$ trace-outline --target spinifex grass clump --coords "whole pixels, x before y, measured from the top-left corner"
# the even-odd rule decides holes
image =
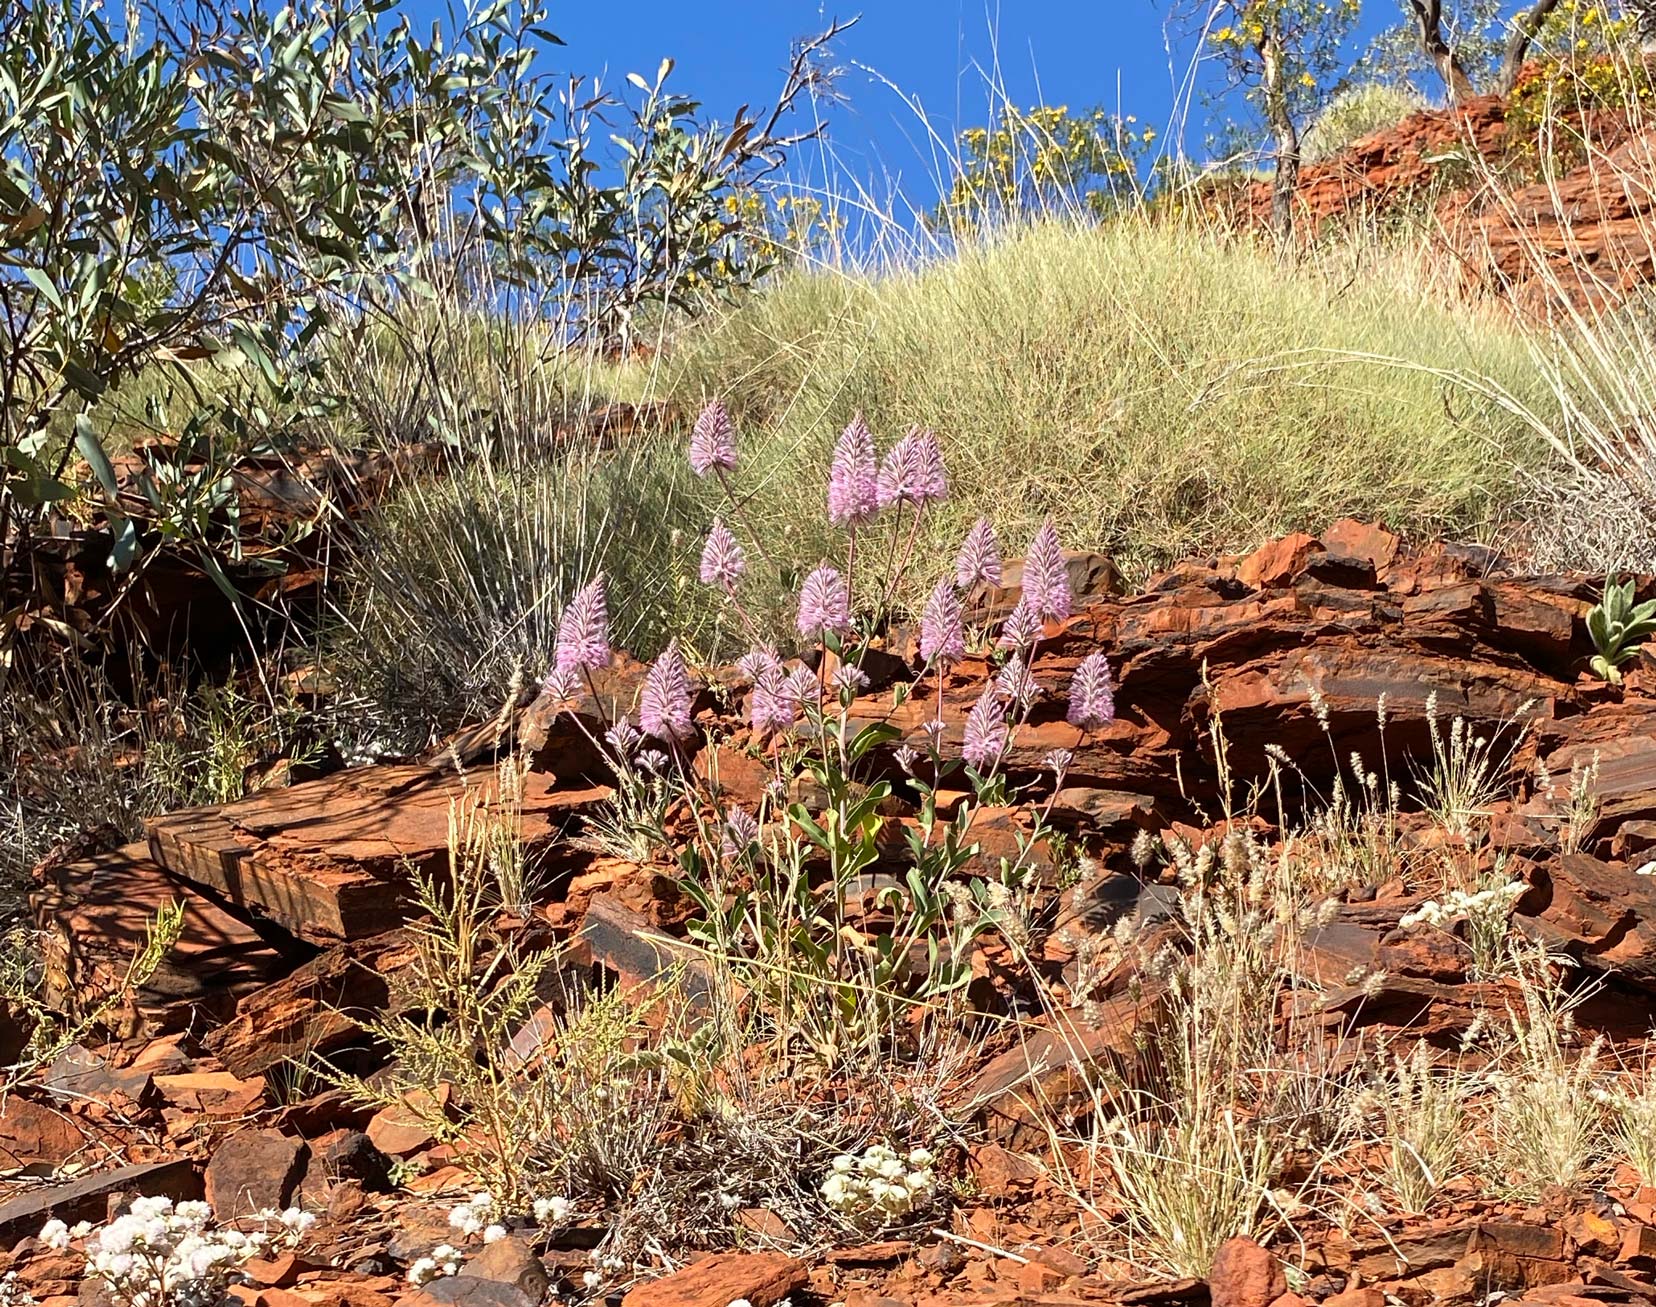
[[[742,599],[748,550],[765,555],[763,539],[740,540],[724,518],[713,521],[699,563],[703,583],[721,592],[756,645],[739,663],[753,738],[766,747],[773,773],[755,811],[731,804],[698,777],[718,770],[687,765],[698,749],[718,750],[694,720],[689,668],[676,641],[652,664],[643,687],[637,721],[603,722],[601,744],[618,779],[669,777],[701,833],[681,855],[685,887],[701,909],[690,935],[762,1001],[769,1037],[827,1067],[880,1065],[895,1046],[913,1047],[932,1017],[946,1013],[970,976],[968,950],[975,936],[996,925],[1013,945],[1029,935],[1006,918],[1030,872],[1030,855],[1045,817],[991,880],[968,871],[981,852],[971,832],[984,804],[1008,802],[1007,757],[1033,710],[1054,695],[1034,670],[1049,623],[1067,619],[1075,603],[1058,534],[1049,521],[1038,529],[1024,563],[1022,597],[995,637],[996,652],[956,749],[946,749],[942,706],[949,670],[966,657],[963,592],[1001,580],[1000,548],[990,521],[978,520],[923,608],[919,631],[920,683],[935,682],[936,711],[909,740],[894,719],[912,692],[906,683],[876,698],[864,669],[915,557],[929,515],[951,492],[936,433],[913,427],[881,455],[869,426],[857,416],[834,445],[824,491],[826,518],[842,544],[802,577],[793,618],[800,651],[794,659],[765,644]],[[567,701],[593,688],[589,675],[609,660],[601,577],[582,590],[563,617],[548,694]],[[741,523],[743,506],[727,482],[739,459],[737,432],[717,401],[697,419],[690,441],[690,467],[724,486],[732,520]],[[1065,715],[1079,742],[1115,718],[1114,682],[1104,653],[1094,653],[1073,673]],[[887,837],[887,804],[900,788],[916,809],[900,847]],[[946,820],[939,814],[938,787],[963,774],[974,796]],[[1072,756],[1056,749],[1044,762],[1060,786]],[[852,902],[870,891],[881,925],[873,929]],[[804,770],[814,802],[787,799]],[[904,865],[889,875],[877,870],[898,848]]]

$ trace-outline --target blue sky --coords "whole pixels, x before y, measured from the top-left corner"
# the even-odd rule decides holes
[[[550,26],[569,43],[561,53],[569,69],[607,71],[612,86],[629,70],[651,75],[664,56],[677,60],[674,83],[722,118],[743,101],[762,106],[774,100],[792,39],[825,27],[827,19],[862,14],[861,22],[837,43],[848,106],[832,113],[830,131],[837,163],[861,176],[890,177],[923,203],[928,197],[934,168],[924,127],[886,80],[920,103],[938,130],[985,121],[987,100],[983,69],[993,68],[1015,102],[1108,106],[1162,129],[1174,113],[1177,84],[1187,72],[1189,49],[1168,50],[1164,34],[1168,0],[871,0],[832,5],[819,0],[635,0],[554,4]],[[1398,0],[1366,0],[1362,29],[1370,33],[1396,21]],[[1186,147],[1199,156],[1206,131],[1206,105],[1195,106]]]

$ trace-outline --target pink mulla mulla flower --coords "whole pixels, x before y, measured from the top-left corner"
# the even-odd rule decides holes
[[[627,718],[623,718],[606,732],[604,738],[622,760],[630,759],[643,742],[643,737]]]
[[[1032,611],[1043,619],[1061,620],[1070,615],[1072,599],[1067,567],[1055,528],[1049,518],[1035,535],[1024,560],[1022,589]]]
[[[734,470],[736,463],[735,430],[728,412],[719,399],[709,401],[698,416],[693,426],[689,449],[689,460],[693,470],[699,477],[705,477],[714,472],[728,472]]]
[[[749,683],[757,683],[763,673],[769,670],[781,671],[781,661],[774,650],[766,646],[758,646],[746,653],[736,664],[738,670]]]
[[[733,861],[745,854],[759,838],[760,828],[757,820],[745,807],[733,806],[726,814],[721,836],[721,856],[727,861]]]
[[[867,689],[870,683],[868,677],[860,668],[853,664],[843,664],[834,671],[832,679],[834,686],[841,691],[850,691],[853,697]]]
[[[1096,729],[1115,719],[1114,680],[1105,654],[1100,651],[1086,656],[1076,668],[1069,685],[1067,721],[1083,730]]]
[[[802,664],[793,668],[783,680],[780,691],[783,697],[793,704],[799,706],[818,703],[821,692],[821,686],[814,671]]]
[[[734,589],[736,582],[746,573],[746,559],[744,551],[733,533],[719,519],[715,519],[704,546],[700,561],[700,579],[705,584],[718,586],[728,591]]]
[[[762,669],[756,677],[750,703],[750,722],[754,730],[763,733],[783,731],[795,725],[798,714],[797,703],[785,694],[785,675],[780,665],[776,664]]]
[[[1042,622],[1031,608],[1026,592],[1018,602],[1003,623],[1001,635],[998,642],[1000,647],[1014,649],[1028,649],[1042,633]]]
[[[879,462],[879,477],[874,482],[874,499],[878,500],[880,509],[886,509],[905,500],[911,504],[924,504],[926,497],[922,494],[921,433],[918,427],[911,427],[908,434],[886,451],[886,457]]]
[[[555,702],[563,703],[577,698],[582,690],[580,680],[575,667],[554,668],[544,680],[541,687],[541,693]]]
[[[801,634],[810,637],[819,637],[827,633],[844,634],[850,630],[849,596],[844,576],[836,569],[824,564],[808,575],[800,591],[797,627]]]
[[[946,577],[936,585],[923,610],[920,630],[919,651],[922,661],[929,664],[935,661],[944,664],[956,662],[964,655],[965,647],[960,596],[953,583]]]
[[[916,467],[915,492],[919,502],[933,502],[946,499],[948,491],[948,482],[939,441],[936,433],[929,429],[922,429],[917,434],[915,462]]]
[[[685,742],[694,735],[691,719],[691,696],[687,668],[675,639],[655,661],[647,673],[640,701],[639,718],[644,731],[648,735],[669,742]]]
[[[878,507],[876,459],[872,433],[859,412],[843,431],[835,446],[828,484],[828,514],[832,525],[844,527],[866,521],[874,515]]]
[[[1002,579],[1002,567],[998,541],[992,525],[987,518],[980,517],[966,536],[956,560],[956,583],[963,591],[980,583],[998,588]]]
[[[985,687],[984,691],[968,715],[964,728],[962,756],[969,765],[980,772],[992,767],[998,760],[1007,740],[1007,729],[1003,710],[992,687]]]
[[[1008,700],[1009,704],[1020,711],[1027,712],[1041,691],[1022,655],[1016,654],[1002,667],[995,684],[996,693]]]
[[[607,601],[603,576],[601,574],[576,594],[561,616],[558,629],[555,665],[560,670],[598,669],[607,665],[611,654],[608,633]]]

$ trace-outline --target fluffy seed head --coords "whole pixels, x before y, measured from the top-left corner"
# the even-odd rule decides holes
[[[806,578],[800,593],[797,627],[802,635],[818,639],[826,633],[843,634],[850,630],[849,595],[844,577],[835,568],[825,565],[816,569]]]
[[[1097,729],[1115,718],[1114,681],[1105,653],[1098,651],[1086,656],[1076,668],[1069,687],[1068,722],[1084,730]]]
[[[1003,711],[993,687],[986,687],[968,716],[964,728],[962,755],[967,763],[980,772],[989,770],[998,760],[1007,740],[1007,729]]]
[[[963,589],[968,589],[979,583],[999,587],[1002,579],[1002,567],[998,541],[992,525],[987,518],[980,517],[970,530],[963,543],[956,560],[956,584]]]
[[[868,520],[878,508],[876,461],[872,433],[859,412],[843,431],[835,446],[828,484],[828,509],[830,522],[836,526],[852,525]]]
[[[964,655],[965,647],[960,596],[951,581],[945,578],[935,586],[923,610],[920,632],[919,650],[922,660],[927,663],[935,661],[945,664],[957,661]]]
[[[692,738],[691,699],[687,668],[675,639],[654,662],[646,676],[640,702],[640,721],[646,734],[668,742],[683,742]]]
[[[1034,613],[1043,619],[1061,620],[1071,614],[1072,598],[1067,569],[1056,530],[1049,518],[1036,533],[1024,560],[1023,593]]]
[[[689,449],[689,460],[693,470],[698,476],[705,477],[716,471],[727,472],[734,470],[736,463],[735,430],[728,412],[719,400],[713,399],[705,406],[693,425]]]
[[[705,584],[718,586],[728,591],[733,590],[736,583],[746,572],[746,555],[734,534],[721,521],[716,519],[705,542],[700,561],[700,579]]]
[[[574,596],[562,615],[558,627],[555,665],[560,670],[598,669],[608,664],[611,653],[609,641],[607,603],[604,579],[601,573]]]

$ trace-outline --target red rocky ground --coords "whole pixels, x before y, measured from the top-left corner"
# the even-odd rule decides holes
[[[634,866],[550,840],[607,792],[583,737],[545,703],[524,703],[506,740],[481,727],[430,759],[351,770],[153,822],[147,843],[39,867],[32,910],[49,939],[48,989],[66,1007],[85,1003],[117,982],[154,906],[181,897],[188,911],[180,944],[98,1049],[77,1048],[0,1107],[0,1264],[49,1307],[102,1301],[74,1256],[46,1251],[32,1237],[47,1216],[99,1220],[135,1193],[201,1196],[244,1207],[298,1203],[325,1215],[300,1253],[254,1265],[241,1295],[253,1307],[428,1307],[432,1302],[528,1307],[580,1274],[602,1220],[546,1247],[515,1236],[487,1248],[454,1279],[410,1292],[402,1270],[446,1235],[443,1212],[470,1184],[423,1131],[393,1114],[364,1114],[328,1093],[294,1101],[289,1059],[334,1053],[372,1069],[352,1014],[393,1008],[412,949],[402,925],[407,864],[441,865],[457,762],[474,769],[514,744],[533,759],[524,801],[525,836],[550,847],[558,888],[528,930],[571,939],[592,971],[645,980],[661,965],[639,930],[677,927],[685,915],[669,866]],[[1616,690],[1587,677],[1584,614],[1597,592],[1585,579],[1516,577],[1488,550],[1437,545],[1412,550],[1380,527],[1342,521],[1319,538],[1296,534],[1245,558],[1188,563],[1129,596],[1111,593],[1108,561],[1085,554],[1070,561],[1085,606],[1042,644],[1035,674],[1051,687],[1090,650],[1107,650],[1119,678],[1117,721],[1087,736],[1064,723],[1061,702],[1039,705],[1010,759],[1014,774],[1032,778],[1053,746],[1076,754],[1052,819],[1103,863],[1099,900],[1131,905],[1146,892],[1127,853],[1138,832],[1195,827],[1220,797],[1210,724],[1217,704],[1237,779],[1265,774],[1267,745],[1283,748],[1315,783],[1353,750],[1378,758],[1377,701],[1387,703],[1386,747],[1394,758],[1424,751],[1426,703],[1494,732],[1530,702],[1534,723],[1513,773],[1568,776],[1572,761],[1599,755],[1601,812],[1572,855],[1560,853],[1558,812],[1524,787],[1495,813],[1487,850],[1528,883],[1518,921],[1603,984],[1579,1021],[1623,1041],[1640,1039],[1656,1014],[1656,880],[1641,873],[1656,851],[1656,701],[1645,665]],[[1560,1304],[1656,1302],[1656,1192],[1559,1194],[1528,1208],[1458,1193],[1433,1220],[1349,1234],[1308,1224],[1305,1247],[1228,1246],[1209,1282],[1130,1283],[1095,1270],[1075,1238],[1078,1218],[1024,1152],[1041,1144],[1027,1102],[1039,1092],[1055,1115],[1080,1111],[1074,1057],[1131,1049],[1138,1005],[1119,976],[1094,993],[1104,1019],[1082,1044],[1054,1039],[1033,1087],[1030,1048],[1011,1048],[976,1069],[955,1104],[977,1141],[952,1163],[973,1182],[943,1228],[801,1258],[754,1241],[627,1292],[628,1307],[650,1304],[947,1304],[1052,1307],[1091,1302],[1355,1307],[1487,1300]],[[1308,940],[1303,962],[1329,1030],[1397,1030],[1447,1046],[1496,995],[1468,978],[1463,950],[1396,929],[1419,897],[1399,881],[1342,903]],[[984,669],[969,659],[942,688],[947,747],[955,745]],[[733,714],[720,780],[737,800],[765,781],[762,766],[736,767],[745,730]],[[989,854],[1010,846],[1028,814],[1011,809],[982,821]],[[894,719],[912,735],[937,709],[935,684],[923,683]],[[621,655],[596,688],[629,703],[641,669]],[[1086,914],[1052,935],[1047,961],[1062,969]],[[386,1175],[403,1158],[419,1163],[419,1179],[394,1191]],[[1010,608],[1014,591],[976,596],[978,618]],[[716,724],[721,697],[706,689],[698,702],[702,725]],[[1309,1273],[1290,1292],[1277,1252]],[[0,1057],[14,1056],[19,1034],[0,1021]],[[900,655],[887,657],[885,680],[913,675]],[[1383,978],[1353,992],[1353,967]],[[976,965],[997,985],[992,948]]]

